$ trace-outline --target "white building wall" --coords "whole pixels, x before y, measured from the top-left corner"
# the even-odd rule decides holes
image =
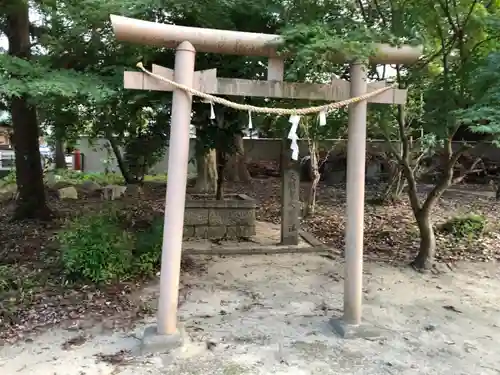
[[[93,139],[91,142],[88,138],[84,137],[77,142],[77,147],[84,156],[84,172],[102,173],[105,172],[106,162],[107,160],[109,170],[119,172],[119,170],[117,162],[113,152],[109,147],[109,142],[103,138]],[[167,147],[164,157],[155,165],[150,169],[150,173],[155,174],[162,174],[167,173],[168,165],[168,149]],[[194,162],[190,162],[188,168],[188,173],[191,177],[196,175],[196,166]],[[195,152],[195,140],[191,138],[190,147],[190,159],[194,160]]]

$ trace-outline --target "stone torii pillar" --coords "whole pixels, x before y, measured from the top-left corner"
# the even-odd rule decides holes
[[[192,87],[194,75],[194,58],[195,50],[199,52],[254,56],[269,57],[269,79],[277,81],[276,85],[282,84],[282,63],[275,64],[280,58],[276,50],[283,42],[282,38],[276,35],[187,27],[155,23],[112,15],[110,17],[114,32],[118,40],[147,45],[177,49],[174,75],[175,81]],[[166,214],[162,255],[161,290],[158,320],[158,329],[149,330],[153,334],[145,344],[153,347],[157,345],[163,346],[176,341],[177,305],[182,234],[187,174],[187,157],[189,146],[189,132],[191,105],[191,96],[181,90],[175,88],[172,106],[172,130],[170,142],[166,204]],[[356,328],[361,322],[364,186],[365,174],[364,170],[366,134],[366,101],[349,106],[349,115],[348,166],[346,249],[346,275],[344,289],[344,318],[333,324],[336,331],[344,336],[346,331],[345,326]],[[406,46],[396,47],[380,44],[371,58],[371,63],[384,64],[406,64],[415,62],[422,53],[422,48]],[[351,69],[350,95],[364,94],[367,90],[365,73],[362,65],[354,64]],[[307,92],[306,99],[330,100],[322,96],[318,97],[315,90]],[[237,95],[233,92],[220,91],[218,81],[216,94]],[[283,87],[280,86],[274,97],[283,97]],[[345,61],[345,56],[338,56],[339,61]]]

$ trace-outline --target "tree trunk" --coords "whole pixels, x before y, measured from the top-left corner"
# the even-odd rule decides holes
[[[196,157],[197,174],[196,183],[194,189],[196,192],[203,193],[215,193],[217,186],[218,173],[217,172],[217,161],[216,152],[214,148],[209,150],[198,150]]]
[[[245,154],[243,139],[242,135],[238,133],[239,134],[235,134],[233,140],[235,149],[234,152],[229,159],[226,168],[226,178],[231,181],[238,182],[238,181],[245,182],[251,182],[251,177],[247,167],[247,162]]]
[[[315,214],[317,186],[321,176],[319,172],[318,159],[316,143],[312,141],[309,147],[309,151],[311,158],[310,160],[311,164],[311,183],[309,189],[308,195],[304,207],[303,214],[303,218]]]
[[[36,114],[36,109],[28,104],[27,99],[24,95],[23,97],[13,98],[11,104],[12,121],[14,126],[14,135],[13,133],[15,156],[16,178],[18,193],[14,215],[14,220],[31,219],[37,219],[46,220],[52,218],[52,213],[47,205],[46,200],[38,136],[38,126]]]
[[[64,148],[64,141],[57,139],[56,138],[55,147],[55,168],[58,169],[65,169],[67,168],[66,164]]]
[[[36,109],[34,105],[30,103],[27,95],[11,98],[11,111],[15,154],[16,178],[18,193],[14,215],[14,220],[29,219],[40,219],[45,220],[52,217],[52,213],[47,205],[43,180],[43,174],[39,144],[39,133]],[[16,57],[27,60],[31,59],[31,46],[29,30],[29,6],[27,2],[19,2],[14,6],[8,7],[7,20],[7,32],[9,43],[9,54]]]
[[[436,252],[436,239],[430,217],[430,210],[422,210],[415,215],[420,235],[420,244],[419,251],[415,259],[412,261],[411,266],[420,271],[431,269]]]
[[[382,196],[383,201],[399,201],[406,185],[406,179],[404,175],[402,170],[399,165],[394,165],[396,166],[391,167],[390,178],[387,186]]]
[[[223,200],[224,190],[223,188],[224,184],[224,177],[225,168],[227,164],[227,157],[224,152],[220,151],[217,151],[217,183],[216,196],[216,200]]]
[[[108,136],[108,140],[111,147],[115,155],[117,162],[119,168],[126,183],[127,184],[133,184],[137,182],[132,179],[129,173],[128,169],[120,151],[119,147],[115,140],[112,136]]]
[[[407,160],[404,160],[403,169],[404,175],[408,184],[408,194],[411,207],[419,229],[420,244],[418,253],[416,257],[410,264],[415,270],[424,271],[432,267],[436,251],[436,241],[431,219],[431,212],[433,207],[443,192],[446,185],[445,181],[435,187],[427,196],[425,202],[421,204],[418,197],[416,179],[409,165]]]

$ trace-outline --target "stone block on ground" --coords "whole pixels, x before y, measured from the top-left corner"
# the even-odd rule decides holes
[[[114,185],[108,185],[103,188],[103,198],[106,200],[115,200],[120,198],[124,195],[127,188],[126,186]]]
[[[220,226],[211,226],[207,227],[207,237],[210,238],[222,238],[226,236],[226,232],[227,232],[226,226],[222,226],[224,225]]]
[[[72,184],[66,181],[59,180],[52,185],[53,186],[48,186],[49,188],[53,190],[57,190],[68,187],[73,186]]]
[[[48,171],[45,176],[46,184],[48,187],[52,188],[61,180],[61,176],[56,174],[54,171]]]
[[[209,213],[208,209],[204,208],[192,208],[188,207],[185,211],[185,213],[184,222],[188,225],[203,225],[207,226],[209,222]]]
[[[255,234],[255,225],[256,217],[255,213],[256,205],[256,201],[247,196],[242,194],[232,194],[228,196],[223,200],[215,200],[210,194],[196,194],[198,199],[195,198],[193,193],[193,196],[188,196],[186,202],[186,207],[184,219],[184,223],[185,229],[183,234],[184,238],[191,238],[216,239],[226,237],[233,238],[246,237],[250,237]]]
[[[142,355],[167,353],[173,350],[182,346],[184,341],[183,335],[178,330],[175,334],[169,335],[162,335],[158,333],[156,326],[148,326],[145,330],[141,343],[140,350]]]
[[[58,190],[58,195],[60,199],[78,199],[78,193],[75,187],[71,186],[59,189]]]
[[[88,192],[94,192],[102,189],[101,185],[96,182],[89,180],[87,180],[80,184],[80,188]]]
[[[377,339],[383,337],[387,333],[380,329],[364,323],[358,325],[354,325],[346,323],[342,318],[334,317],[330,319],[329,323],[334,333],[344,339]]]
[[[184,225],[183,232],[183,238],[185,239],[189,239],[194,237],[195,233],[195,227],[193,226],[188,226]]]
[[[130,184],[126,186],[125,195],[126,196],[132,198],[139,198],[143,197],[144,193],[141,185],[137,184]]]

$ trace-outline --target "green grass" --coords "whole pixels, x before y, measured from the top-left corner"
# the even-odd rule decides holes
[[[71,170],[56,170],[55,174],[61,177],[59,181],[68,183],[73,185],[77,185],[87,181],[92,181],[101,185],[121,185],[125,183],[123,176],[119,173],[111,173],[83,172]],[[0,177],[0,187],[11,184],[15,184],[16,180],[15,170]],[[166,172],[161,174],[147,175],[144,178],[144,182],[167,182],[167,176]]]

